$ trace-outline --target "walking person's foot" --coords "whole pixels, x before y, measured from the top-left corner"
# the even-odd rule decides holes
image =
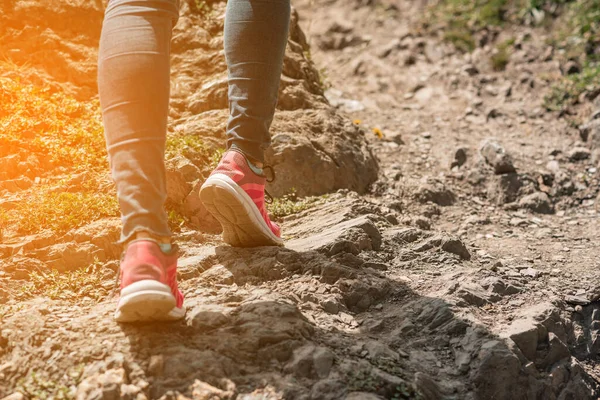
[[[252,164],[243,153],[235,149],[231,149],[224,154],[219,164],[202,186],[200,192],[201,199],[207,209],[221,224],[223,228],[223,240],[230,245],[238,247],[251,247],[273,245],[279,246],[283,245],[279,226],[270,220],[265,207],[265,192],[266,178],[262,169]]]
[[[178,250],[176,245],[166,245],[149,238],[141,238],[129,242],[120,265],[120,296],[114,318],[119,322],[153,321],[162,320],[176,320],[184,317],[183,296],[177,285],[177,264]],[[164,252],[161,246],[167,247]]]

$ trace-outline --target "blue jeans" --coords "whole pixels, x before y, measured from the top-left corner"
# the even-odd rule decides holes
[[[139,230],[159,236],[170,236],[165,210],[166,190],[164,156],[170,88],[170,46],[172,27],[176,24],[179,13],[178,0],[111,0],[106,9],[100,44],[98,67],[98,85],[112,176],[116,186],[123,223],[121,241],[125,242]],[[270,143],[269,129],[274,115],[290,19],[290,0],[228,0],[225,23],[224,44],[229,77],[229,104],[230,116],[227,127],[227,147],[234,145],[255,161],[263,162],[263,153]]]

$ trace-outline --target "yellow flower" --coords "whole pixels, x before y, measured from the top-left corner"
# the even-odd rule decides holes
[[[354,119],[353,122],[353,124],[358,125],[360,125],[362,121],[359,119]]]
[[[371,129],[373,130],[372,131],[378,138],[382,139],[384,136],[382,132],[379,128],[375,127]]]

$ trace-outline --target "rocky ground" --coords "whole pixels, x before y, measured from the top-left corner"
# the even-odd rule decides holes
[[[218,226],[202,207],[197,191],[223,145],[226,110],[226,69],[221,50],[224,2],[182,2],[182,17],[174,32],[168,199],[182,253],[179,274],[188,312],[185,321],[171,324],[120,325],[113,322],[119,222],[110,203],[91,216],[52,202],[58,221],[41,219],[25,207],[44,209],[52,193],[69,193],[82,201],[114,196],[105,165],[84,160],[84,168],[63,164],[28,146],[35,138],[5,133],[19,121],[0,111],[5,136],[0,149],[0,218],[3,222],[0,249],[0,396],[10,400],[37,398],[120,399],[599,399],[600,324],[597,209],[600,132],[600,99],[598,87],[586,87],[576,100],[557,111],[547,105],[547,96],[563,77],[583,68],[551,42],[552,26],[523,24],[475,29],[473,50],[466,52],[444,39],[447,28],[424,22],[426,2],[392,1],[297,0],[295,5],[269,159],[278,175],[270,190],[279,199],[271,210],[283,224],[286,248],[233,249],[220,242]],[[68,96],[91,111],[64,114],[96,119],[95,59],[103,9],[102,1],[0,2],[0,49],[11,62],[0,65],[1,100],[5,106],[16,81]],[[498,43],[509,43],[510,60],[497,69]],[[27,128],[45,138],[49,121]]]

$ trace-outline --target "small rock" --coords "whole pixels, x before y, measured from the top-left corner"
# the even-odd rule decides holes
[[[119,399],[121,394],[121,386],[125,384],[126,376],[125,371],[122,367],[118,369],[111,369],[103,373],[93,375],[85,379],[78,385],[75,396],[79,400],[88,400],[97,399],[106,400]]]
[[[560,364],[551,369],[550,375],[549,375],[552,387],[558,392],[563,389],[565,384],[569,378],[569,372],[565,365]]]
[[[462,351],[456,351],[455,354],[455,364],[458,369],[460,373],[465,373],[469,370],[472,357],[470,352]]]
[[[211,385],[207,383],[196,379],[192,387],[192,396],[193,400],[215,400],[228,399],[231,397],[231,393],[222,390]]]
[[[24,400],[26,399],[24,395],[23,394],[19,392],[16,392],[12,394],[2,398],[1,400]]]
[[[398,353],[385,344],[381,342],[373,340],[369,340],[364,346],[368,353],[368,358],[373,360],[390,359],[388,360],[398,361],[400,358]]]
[[[577,74],[581,72],[581,66],[577,61],[573,60],[569,60],[569,61],[565,63],[562,67],[562,71],[564,75],[568,75]]]
[[[465,245],[461,240],[454,238],[448,238],[443,241],[441,248],[445,251],[459,256],[465,260],[470,260],[471,256],[470,253]]]
[[[437,383],[433,378],[426,374],[421,372],[416,372],[414,378],[414,386],[417,392],[422,396],[418,397],[424,400],[442,400],[445,398],[444,394]]]
[[[202,307],[191,315],[191,319],[190,324],[194,329],[198,333],[210,331],[220,327],[226,324],[230,321],[230,317],[226,315],[218,308],[215,309]]]
[[[327,30],[328,33],[340,33],[347,34],[352,32],[354,28],[351,22],[346,20],[336,20],[331,23]]]
[[[546,193],[542,192],[536,192],[525,196],[519,200],[519,206],[520,208],[529,210],[536,213],[546,214],[550,214],[554,212],[554,209],[552,205],[549,197]]]
[[[416,241],[425,234],[422,230],[414,228],[400,228],[398,229],[386,231],[386,236],[394,242],[401,244],[412,243]]]
[[[322,379],[327,378],[333,365],[334,359],[334,355],[328,348],[322,347],[318,347],[315,351],[313,355],[313,364],[314,370],[317,376]]]
[[[569,195],[573,194],[576,190],[575,184],[571,178],[567,173],[562,170],[555,173],[555,177],[552,192],[553,195]]]
[[[164,366],[164,357],[161,355],[155,355],[150,357],[149,365],[148,367],[148,371],[149,375],[153,376],[157,376],[157,377],[162,375]]]
[[[568,152],[568,156],[569,160],[574,161],[579,161],[589,159],[591,155],[591,151],[588,149],[584,147],[575,147]]]
[[[493,167],[496,174],[507,174],[517,172],[513,164],[512,158],[504,149],[500,144],[492,140],[485,140],[480,147],[480,152],[487,164]]]
[[[421,229],[426,230],[427,230],[431,229],[431,221],[430,219],[423,216],[417,216],[414,220],[414,224]]]
[[[494,119],[502,115],[502,114],[499,110],[495,108],[490,108],[486,113],[486,121],[489,121],[490,119]]]
[[[498,278],[494,277],[490,277],[484,279],[481,283],[482,287],[493,292],[502,296],[511,295],[516,294],[521,292],[522,290],[511,284],[508,284],[504,281]]]
[[[202,174],[199,168],[195,165],[187,158],[180,155],[178,155],[173,158],[167,161],[167,165],[171,165],[182,173],[185,179],[188,183],[192,183],[198,179],[202,178]]]
[[[588,298],[571,295],[567,295],[569,296],[565,296],[565,301],[570,304],[583,306],[588,304],[591,302],[587,299]]]
[[[524,370],[528,375],[535,376],[537,375],[537,368],[534,362],[528,362],[523,368]]]
[[[527,268],[520,271],[521,275],[533,278],[534,279],[538,278],[541,274],[540,271],[530,267]]]
[[[462,70],[467,74],[470,76],[473,76],[479,73],[479,70],[472,64],[468,64],[464,66]]]
[[[459,167],[465,164],[467,160],[467,152],[466,148],[462,147],[460,148],[459,148],[455,151],[453,160],[451,164],[451,169],[455,167]]]
[[[287,373],[291,373],[300,378],[311,378],[315,377],[324,378],[328,376],[334,361],[334,354],[328,349],[324,347],[317,347],[311,344],[309,344],[294,350],[292,360],[288,362],[284,369]]]
[[[579,127],[580,131],[580,135],[584,141],[588,142],[589,145],[592,150],[600,148],[600,118],[596,118],[585,124]]]
[[[536,357],[536,352],[538,341],[538,328],[528,320],[520,319],[513,321],[507,330],[507,335],[517,346],[521,351],[525,357],[531,361],[534,361]]]
[[[510,174],[494,175],[490,181],[487,188],[487,195],[490,200],[498,205],[502,205],[516,201],[521,196],[533,193],[536,191],[536,182],[533,178],[526,174],[508,173]]]
[[[558,172],[560,170],[560,166],[559,162],[555,160],[550,160],[546,165],[546,169],[554,173]]]
[[[340,307],[338,302],[332,299],[326,299],[320,302],[320,304],[324,311],[330,314],[336,314],[340,311]]]
[[[546,356],[540,364],[539,363],[539,367],[544,369],[549,367],[564,359],[572,357],[567,345],[561,341],[554,333],[550,332],[548,335],[549,341],[549,350]]]
[[[186,197],[190,192],[192,188],[190,184],[187,182],[183,172],[179,170],[175,164],[171,163],[166,163],[166,179],[167,197],[170,202],[177,205],[183,204]]]
[[[420,185],[415,194],[415,198],[422,203],[432,202],[441,206],[448,206],[454,204],[457,196],[441,182],[436,180],[427,180]]]
[[[147,400],[147,397],[142,393],[142,389],[140,387],[130,384],[125,384],[120,386],[120,399],[125,400]]]
[[[408,335],[415,331],[415,325],[409,320],[405,320],[400,326],[397,331],[403,335]]]
[[[235,279],[233,273],[226,267],[220,264],[216,264],[207,270],[203,272],[200,276],[203,280],[214,283],[225,285],[229,285],[233,284]]]
[[[483,347],[478,356],[480,362],[479,366],[474,375],[474,379],[475,399],[512,399],[523,398],[523,394],[526,389],[521,385],[516,384],[522,375],[522,369],[521,362],[516,355],[500,343],[496,342],[497,344],[492,347]],[[509,382],[514,384],[507,384]]]
[[[479,307],[483,306],[492,302],[498,301],[501,297],[497,295],[491,295],[485,291],[484,291],[482,287],[473,283],[470,284],[461,284],[459,288],[456,292],[456,295],[463,299],[466,303]]]

